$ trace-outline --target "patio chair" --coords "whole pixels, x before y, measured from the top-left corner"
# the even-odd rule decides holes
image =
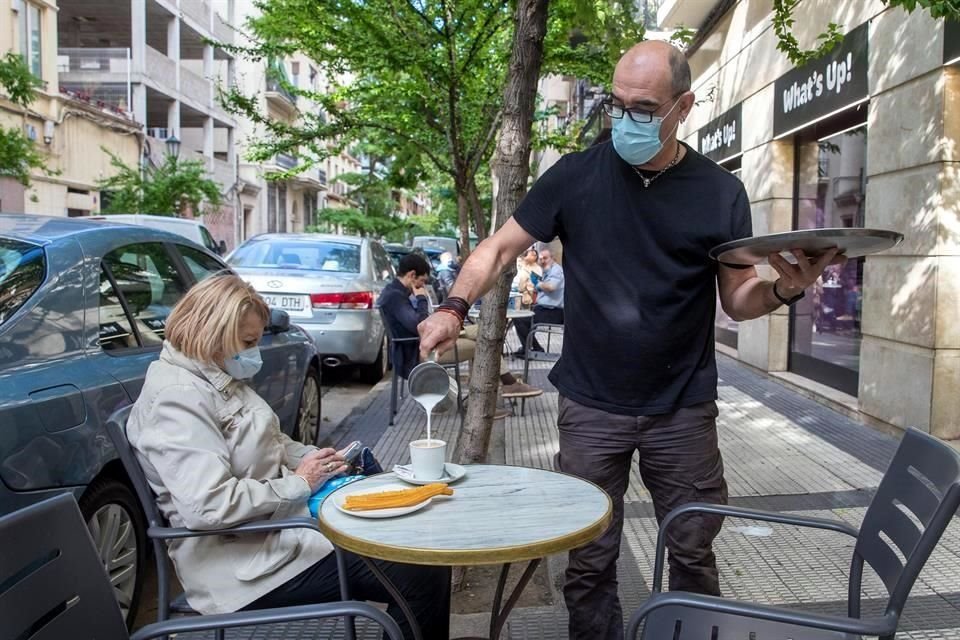
[[[231,534],[260,533],[295,528],[319,529],[315,520],[307,517],[296,517],[258,521],[220,529],[195,530],[170,527],[157,507],[154,495],[126,435],[126,427],[132,405],[116,411],[109,419],[106,428],[120,460],[131,482],[147,522],[147,535],[151,542],[155,559],[158,584],[158,604],[157,609],[158,623],[167,620],[173,615],[200,615],[190,606],[183,592],[170,600],[170,575],[166,541],[192,537]],[[340,588],[343,599],[347,600],[349,593],[340,562],[341,558],[337,551],[341,572]],[[354,636],[352,624],[347,623],[347,639],[352,640]],[[222,640],[223,634],[222,630],[215,632],[216,640]]]
[[[854,639],[863,636],[879,636],[881,640],[893,640],[905,602],[917,577],[960,505],[960,453],[936,438],[911,428],[905,435],[866,513],[859,530],[841,521],[698,503],[685,505],[671,511],[661,524],[658,535],[651,597],[631,617],[626,638],[634,639],[641,623],[645,622],[643,638],[654,640],[753,638],[765,640],[810,639]],[[677,518],[692,513],[706,513],[827,530],[848,535],[856,539],[850,569],[847,616],[829,615],[681,592],[661,593],[666,531]],[[861,617],[861,585],[864,563],[869,564],[883,582],[889,595],[882,615]]]
[[[559,356],[550,352],[551,337],[555,335],[562,336],[564,329],[564,325],[547,323],[538,323],[532,325],[524,346],[524,353],[523,357],[524,361],[523,378],[524,382],[529,383],[529,364],[531,360],[541,360],[552,361],[556,360]],[[547,343],[545,352],[533,352],[532,347],[533,339],[537,333],[543,333],[547,334]],[[526,398],[521,399],[521,416],[525,415],[525,406]]]
[[[0,588],[0,640],[62,640],[66,638],[96,638],[100,640],[145,640],[173,634],[251,626],[336,617],[367,617],[382,626],[390,640],[402,640],[402,634],[395,621],[383,612],[366,603],[348,601],[185,618],[151,624],[129,635],[112,587],[74,497],[67,492],[0,517]]]
[[[419,344],[419,337],[398,337],[394,334],[382,308],[379,309],[388,343],[388,355],[390,363],[396,363],[395,349],[397,345],[406,343]],[[457,409],[463,421],[464,409],[460,366],[461,361],[456,343],[454,343],[454,362],[448,364],[440,363],[445,369],[454,369],[457,392]],[[394,366],[391,384],[391,392],[389,426],[393,426],[395,416],[398,411],[398,397],[403,395],[402,389],[397,388],[406,382],[401,379]]]

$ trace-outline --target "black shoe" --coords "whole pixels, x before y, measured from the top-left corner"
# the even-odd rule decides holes
[[[513,357],[518,358],[524,358],[526,354],[525,350],[521,349],[509,354]]]

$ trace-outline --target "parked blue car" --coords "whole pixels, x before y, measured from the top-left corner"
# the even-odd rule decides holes
[[[183,294],[197,281],[228,268],[215,254],[179,236],[154,229],[104,222],[26,215],[0,214],[0,515],[68,490],[76,496],[129,622],[135,614],[145,570],[147,549],[142,512],[104,427],[109,415],[138,398],[148,365],[159,355],[167,315]],[[320,418],[320,361],[311,338],[301,328],[290,325],[287,313],[272,309],[271,324],[260,343],[264,365],[252,384],[276,411],[285,432],[308,443],[316,441]]]

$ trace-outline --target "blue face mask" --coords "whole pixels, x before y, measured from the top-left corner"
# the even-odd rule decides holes
[[[224,370],[235,379],[240,380],[249,379],[254,377],[258,373],[262,366],[262,361],[258,345],[254,347],[244,350],[235,355],[231,358],[226,359],[224,363]]]
[[[651,122],[639,123],[632,120],[628,114],[624,113],[620,119],[613,119],[612,140],[615,150],[622,159],[629,164],[636,166],[645,164],[658,154],[663,146],[660,137],[660,131],[663,120],[670,114],[679,102],[678,99],[664,117],[653,116]]]

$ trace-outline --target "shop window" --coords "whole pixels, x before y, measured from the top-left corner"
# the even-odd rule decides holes
[[[790,370],[853,395],[857,395],[861,339],[861,323],[863,288],[863,258],[849,260],[844,266],[829,266],[819,280],[806,291],[806,297],[791,308]],[[807,132],[796,140],[797,167],[795,209],[795,229],[807,229],[863,226],[864,219],[867,128],[865,123],[842,126],[847,123],[838,123],[831,129]]]

